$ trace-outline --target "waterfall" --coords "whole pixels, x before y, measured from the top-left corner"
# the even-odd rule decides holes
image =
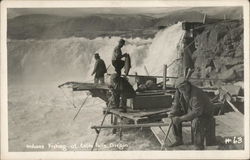
[[[95,61],[93,56],[96,51],[105,62],[107,67],[109,66],[111,73],[112,71],[111,58],[113,50],[118,43],[120,37],[109,37],[101,38],[101,37],[91,40],[85,38],[71,37],[72,38],[43,40],[8,40],[8,76],[9,84],[22,83],[59,83],[67,81],[83,81],[92,79],[91,74]],[[181,27],[181,23],[175,24],[158,32],[153,39],[145,39],[139,38],[129,39],[125,39],[126,44],[122,49],[123,53],[129,53],[132,61],[132,68],[130,73],[136,72],[141,75],[146,75],[144,68],[145,65],[150,75],[162,75],[162,68],[163,64],[169,64],[178,57],[178,45],[184,32]],[[173,76],[176,72],[176,64],[169,68],[168,74]]]

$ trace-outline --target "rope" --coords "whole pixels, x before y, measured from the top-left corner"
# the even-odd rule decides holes
[[[73,119],[74,121],[76,117],[77,117],[83,106],[87,100],[89,96],[88,94],[86,98],[85,98],[78,111]]]
[[[101,126],[103,126],[103,124],[108,113],[110,108],[111,102],[109,102],[107,106],[107,108],[105,112],[105,114],[101,123]],[[96,131],[98,131],[96,137],[92,148],[91,151],[95,150],[94,149],[98,138],[101,130],[101,128],[98,130]]]
[[[77,108],[74,103],[74,101],[71,101],[69,97],[67,96],[66,95],[63,89],[61,87],[60,89],[62,90],[63,94],[67,101],[71,102],[71,103],[75,109],[76,108]]]

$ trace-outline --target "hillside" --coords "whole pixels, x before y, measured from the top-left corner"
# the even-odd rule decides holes
[[[42,38],[51,37],[61,37],[70,36],[81,37],[94,38],[100,36],[111,36],[116,33],[117,33],[119,37],[121,35],[125,33],[129,33],[133,31],[144,30],[150,29],[153,25],[155,20],[151,17],[144,16],[140,15],[122,16],[124,15],[92,15],[92,16],[72,18],[68,19],[48,28],[48,30],[43,33]]]
[[[166,26],[174,24],[180,21],[197,22],[202,22],[204,15],[202,13],[195,11],[183,10],[185,11],[178,11],[174,12],[171,14],[158,19],[157,24],[156,22],[156,26]]]
[[[8,38],[15,39],[21,39],[38,38],[40,37],[42,33],[43,33],[53,26],[61,22],[66,20],[66,18],[64,17],[51,15],[41,14],[36,14],[34,15],[25,15],[16,17],[12,19],[9,19],[7,23],[7,28]]]
[[[157,31],[158,26],[168,26],[176,23],[179,21],[202,22],[205,13],[207,16],[207,22],[212,21],[217,21],[221,19],[226,15],[228,19],[239,19],[243,8],[232,7],[230,8],[223,7],[221,10],[213,7],[208,7],[206,8],[192,8],[170,12],[159,18],[152,15],[151,16],[131,14],[95,14],[86,16],[72,17],[67,17],[44,14],[40,14],[24,15],[13,18],[8,20],[8,38],[13,39],[37,39],[60,38],[73,37],[71,36],[80,37],[84,37],[92,39],[98,37],[111,36],[134,37],[145,37],[143,38],[153,37]]]

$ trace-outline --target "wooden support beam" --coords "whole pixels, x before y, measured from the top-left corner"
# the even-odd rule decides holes
[[[194,78],[190,77],[189,80],[193,80],[191,79],[199,81],[214,80],[224,80],[226,79],[212,78]],[[159,78],[163,78],[163,76],[154,76],[140,75],[128,75],[128,77],[148,77]],[[176,79],[180,77],[172,76],[166,76],[166,78],[171,78]],[[108,74],[106,75],[110,75],[112,74]]]
[[[147,123],[143,124],[133,124],[117,125],[111,125],[95,126],[91,126],[91,129],[95,129],[106,128],[139,128],[152,127],[167,126],[169,126],[169,123]],[[190,124],[185,124],[184,122],[183,127],[190,127]]]
[[[149,73],[145,65],[144,64],[144,69],[147,75],[148,77],[149,75]]]
[[[226,99],[226,102],[231,106],[234,111],[239,113],[243,115],[230,101]]]
[[[242,96],[237,96],[236,98],[236,102],[244,102],[244,97]]]
[[[150,96],[159,95],[163,95],[166,93],[162,91],[157,92],[159,93],[149,93],[139,92],[135,94],[138,96]]]
[[[163,90],[166,90],[166,82],[167,70],[167,66],[166,63],[163,67]]]

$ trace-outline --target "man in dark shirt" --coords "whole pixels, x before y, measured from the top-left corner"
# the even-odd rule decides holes
[[[136,94],[132,86],[127,80],[126,78],[122,77],[121,77],[116,73],[115,73],[111,75],[111,80],[110,78],[111,83],[110,87],[112,92],[112,96],[111,100],[113,101],[115,106],[114,108],[121,108],[122,110],[122,112],[127,112],[126,103],[127,99],[130,98],[134,98]]]
[[[189,48],[188,47],[184,53],[183,58],[184,74],[185,78],[188,79],[189,79],[194,71],[194,62],[193,62]]]
[[[96,61],[94,69],[92,73],[93,76],[95,73],[94,83],[96,83],[97,84],[100,80],[100,84],[104,84],[104,75],[107,71],[105,63],[100,57],[98,53],[97,52],[94,56]]]
[[[209,97],[199,88],[193,85],[183,77],[176,80],[176,87],[177,89],[169,117],[171,117],[173,122],[172,132],[175,137],[176,141],[171,145],[169,147],[177,146],[183,144],[182,133],[182,122],[187,121],[192,121],[192,125],[191,129],[193,142],[195,146],[195,149],[199,150],[204,149],[204,141],[205,133],[209,128],[209,124],[213,122],[213,105],[210,101]]]
[[[194,63],[192,58],[192,54],[190,48],[188,47],[187,40],[184,40],[184,44],[185,48],[183,52],[182,53],[183,61],[184,77],[187,79],[189,79],[194,71]]]
[[[125,63],[125,62],[121,59],[127,55],[127,53],[123,54],[122,53],[121,49],[125,44],[125,40],[121,39],[120,40],[117,47],[116,46],[113,52],[112,59],[112,64],[114,67],[116,72],[120,77],[121,75],[121,69],[124,67]]]

